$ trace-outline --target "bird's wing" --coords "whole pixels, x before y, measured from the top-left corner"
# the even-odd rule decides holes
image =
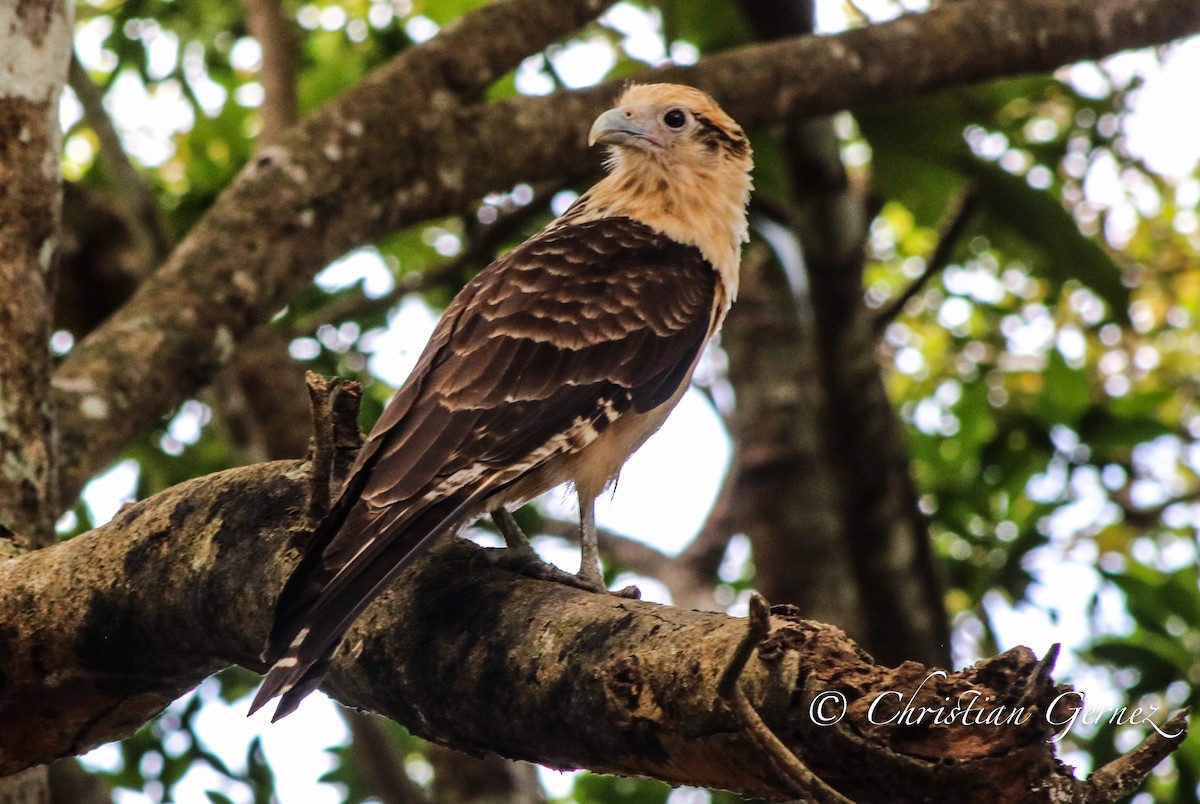
[[[269,675],[259,696],[264,700],[296,684],[307,668],[325,660],[355,615],[432,539],[458,527],[466,514],[479,511],[486,499],[557,456],[583,449],[622,414],[651,410],[670,399],[688,374],[711,331],[718,277],[696,248],[676,242],[629,218],[609,218],[557,227],[535,237],[484,270],[456,298],[439,323],[415,370],[373,429],[333,515],[318,529],[303,561],[283,590],[266,656],[280,671],[275,681]]]
[[[629,219],[608,219],[565,227],[529,241],[480,276],[461,312],[448,325],[450,333],[422,380],[420,399],[409,405],[405,414],[376,428],[373,479],[361,496],[372,507],[408,502],[437,488],[439,497],[456,489],[455,474],[478,467],[490,474],[520,470],[531,455],[541,455],[549,443],[587,422],[599,428],[627,410],[648,411],[668,400],[685,377],[710,332],[716,276],[696,249],[672,241]]]

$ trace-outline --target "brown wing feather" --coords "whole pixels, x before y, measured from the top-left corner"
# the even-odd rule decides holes
[[[593,420],[609,405],[645,411],[666,401],[658,386],[677,367],[686,373],[708,336],[716,279],[696,249],[670,241],[629,219],[607,219],[543,234],[486,269],[463,291],[471,300],[445,316],[433,341],[439,342],[437,354],[424,353],[425,374],[406,383],[419,382],[423,391],[403,417],[377,424],[369,441],[378,454],[362,496],[373,505],[405,504],[477,460],[489,461],[496,440],[505,441],[504,461],[516,460],[542,447],[553,433],[565,431],[576,419]],[[433,442],[419,420],[452,413],[445,432]]]
[[[391,402],[366,442],[348,486],[282,593],[265,659],[277,663],[256,698],[255,708],[276,694],[290,690],[275,717],[281,717],[320,680],[329,656],[353,618],[430,539],[464,525],[462,519],[486,509],[487,499],[555,456],[587,445],[562,435],[590,424],[592,437],[629,410],[644,412],[665,403],[686,379],[712,325],[717,276],[695,247],[679,244],[628,218],[613,218],[561,226],[539,235],[485,269],[459,294],[447,310],[408,381]]]

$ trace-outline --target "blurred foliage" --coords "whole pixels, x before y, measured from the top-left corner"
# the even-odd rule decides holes
[[[844,147],[870,149],[867,170],[888,199],[872,233],[867,301],[882,308],[921,273],[940,224],[966,187],[980,202],[951,264],[910,301],[885,331],[881,350],[893,368],[890,390],[910,428],[911,454],[936,544],[951,583],[947,598],[964,660],[994,652],[1023,639],[1010,623],[1003,639],[997,632],[1014,611],[1050,625],[1071,616],[1070,585],[1085,577],[1096,586],[1086,611],[1089,633],[1074,636],[1080,655],[1106,674],[1122,706],[1156,706],[1160,725],[1171,710],[1200,703],[1200,584],[1197,577],[1198,415],[1195,375],[1200,297],[1195,201],[1181,215],[1173,200],[1198,189],[1195,175],[1171,183],[1131,157],[1120,119],[1138,82],[1118,83],[1103,98],[1085,98],[1061,80],[1035,77],[904,102],[858,114]],[[1097,729],[1074,728],[1062,747],[1087,753],[1094,768],[1131,747],[1139,729],[1118,729],[1121,715],[1108,711]],[[1196,801],[1196,737],[1147,785],[1155,801]],[[1117,165],[1107,202],[1095,200],[1107,166]]]
[[[1018,79],[863,109],[834,119],[850,176],[878,200],[865,279],[867,305],[882,311],[917,280],[924,286],[882,330],[880,349],[893,399],[908,426],[913,465],[947,581],[946,601],[955,625],[956,659],[967,663],[1022,639],[1013,613],[1054,625],[1080,597],[1087,629],[1069,647],[1104,678],[1122,704],[1173,708],[1200,705],[1200,584],[1196,567],[1200,461],[1197,356],[1200,351],[1199,178],[1158,176],[1129,152],[1125,121],[1140,80],[1091,66],[1086,93],[1066,73]],[[184,236],[255,151],[260,93],[256,47],[247,37],[242,5],[234,1],[80,0],[77,6],[78,52],[95,83],[107,92],[127,149],[157,196],[171,233]],[[369,363],[400,303],[417,297],[438,310],[487,259],[542,225],[572,190],[521,187],[487,198],[471,213],[412,226],[375,245],[383,267],[336,287],[318,282],[273,322],[293,339],[293,355],[314,371],[362,379],[364,427],[377,418],[393,389],[370,375]],[[185,776],[213,802],[271,801],[275,793],[273,770],[255,739],[235,762],[206,743],[196,725],[203,707],[225,701],[242,708],[257,676],[237,668],[219,674],[119,747],[108,781],[151,800],[175,801]],[[297,26],[299,111],[307,113],[483,0],[283,0]],[[608,76],[624,76],[669,54],[709,53],[747,42],[750,33],[737,5],[723,0],[626,3],[571,41],[607,45],[615,59]],[[218,411],[202,396],[127,453],[139,468],[138,497],[238,461]],[[580,804],[734,802],[733,796],[669,788],[657,782],[580,774],[566,799]],[[1200,738],[1194,737],[1147,784],[1154,801],[1196,802],[1200,770]],[[562,87],[565,43],[531,58],[488,90],[489,99]],[[68,115],[63,173],[72,180],[110,191],[88,121]],[[1129,747],[1137,731],[1106,723],[1073,730],[1062,746],[1098,765]],[[758,193],[786,206],[790,189],[777,131],[755,132]],[[944,271],[923,276],[940,229],[965,191],[979,202]],[[333,769],[324,776],[351,803],[370,799],[355,751],[350,743],[329,749]],[[397,761],[419,760],[422,744],[396,727]],[[722,598],[732,600],[752,583],[749,564],[738,578],[722,576]],[[63,522],[64,538],[87,528],[83,505]],[[635,30],[658,25],[662,47],[658,55]],[[475,256],[469,245],[486,238],[491,250]],[[521,521],[535,529],[539,518],[531,508]]]

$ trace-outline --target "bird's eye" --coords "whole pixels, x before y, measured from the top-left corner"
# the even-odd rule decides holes
[[[677,109],[673,109],[665,113],[663,121],[669,128],[678,129],[683,127],[687,121],[686,114],[682,111]]]

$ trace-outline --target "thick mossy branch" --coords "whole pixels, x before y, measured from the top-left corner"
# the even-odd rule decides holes
[[[745,620],[591,593],[516,576],[490,565],[471,543],[455,539],[413,568],[365,612],[346,639],[324,688],[346,704],[383,713],[433,742],[563,767],[645,776],[785,801],[793,788],[738,716],[719,700],[718,681],[746,632]],[[235,663],[256,669],[278,589],[299,557],[296,529],[302,530],[310,486],[308,463],[277,461],[194,479],[123,511],[111,524],[60,545],[0,564],[0,775],[131,734],[175,698],[218,669]],[[828,785],[859,801],[949,801],[1112,800],[1072,776],[1054,757],[1047,711],[1058,692],[1046,668],[1021,647],[956,674],[935,674],[913,662],[892,669],[877,664],[835,628],[803,619],[779,606],[771,611],[770,629],[739,677],[738,686],[767,729]],[[989,711],[1025,713],[1020,722],[935,724],[931,714],[915,724],[905,713],[970,698]],[[1123,790],[1178,744],[1179,739],[1157,741],[1104,778],[1106,789]]]

